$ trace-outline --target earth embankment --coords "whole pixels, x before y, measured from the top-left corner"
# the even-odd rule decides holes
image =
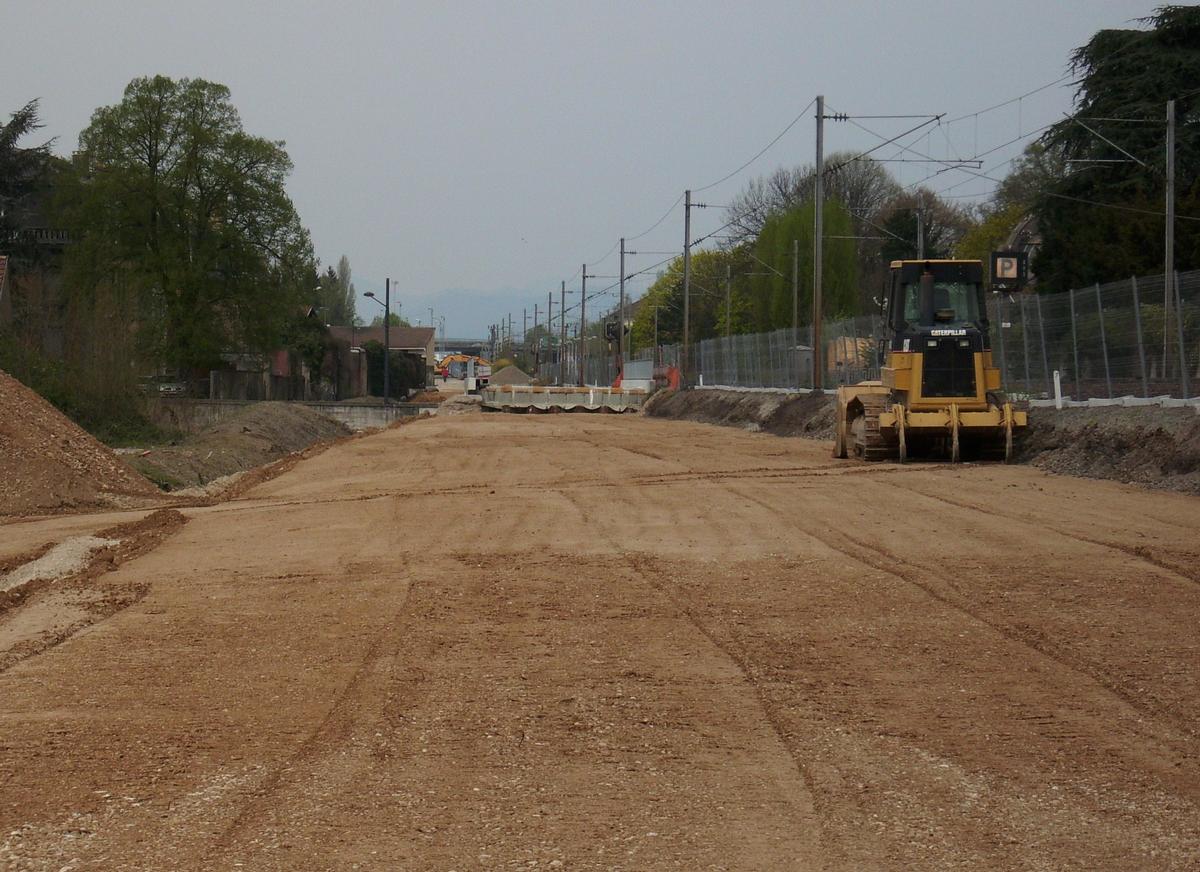
[[[203,487],[219,479],[270,463],[287,455],[315,445],[351,435],[349,427],[306,406],[280,402],[265,402],[255,404],[176,444],[145,449],[128,455],[132,466],[164,490]]]
[[[1029,429],[1018,442],[1017,461],[1055,473],[1110,480],[1185,493],[1200,494],[1200,416],[1194,408],[1166,408],[1155,405],[1125,407],[1103,406],[1057,410],[1040,406],[1029,410]],[[786,394],[781,392],[702,389],[684,392],[659,391],[646,405],[642,413],[650,417],[707,423],[778,435],[833,440],[835,422],[835,395]]]

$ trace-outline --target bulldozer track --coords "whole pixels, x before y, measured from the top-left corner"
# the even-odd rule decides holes
[[[855,441],[854,448],[856,454],[866,460],[882,460],[894,458],[897,452],[889,443],[880,429],[880,416],[887,408],[887,400],[884,396],[869,395],[858,398],[864,410],[861,419],[861,425],[856,421],[852,428]]]

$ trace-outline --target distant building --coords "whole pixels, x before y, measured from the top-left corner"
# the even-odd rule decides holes
[[[436,363],[435,352],[435,327],[407,327],[393,326],[388,329],[388,346],[390,352],[413,354],[421,357],[424,363],[427,385],[433,384]],[[329,329],[331,337],[338,342],[348,343],[351,348],[361,348],[365,343],[373,341],[383,345],[385,329],[382,325],[366,327],[331,326]]]

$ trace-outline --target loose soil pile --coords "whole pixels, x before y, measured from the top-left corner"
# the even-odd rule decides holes
[[[503,368],[490,376],[489,381],[489,385],[503,386],[516,385],[530,385],[533,378],[515,366],[511,365]]]
[[[251,406],[176,445],[152,449],[129,459],[132,465],[165,490],[207,485],[214,480],[260,466],[318,443],[351,435],[352,431],[347,426],[308,407],[278,402],[263,402]]]
[[[643,413],[649,416],[738,427],[746,430],[766,432],[782,436],[801,436],[817,439],[833,439],[836,419],[833,393],[821,395],[713,390],[695,390],[684,392],[659,391],[645,404]]]
[[[1194,409],[1145,406],[1128,408],[1112,407],[1031,410],[1029,431],[1022,444],[1020,460],[1053,472],[1086,477],[1107,479],[1187,493],[1200,494],[1200,416]]]
[[[83,430],[36,393],[6,373],[0,370],[0,516],[40,514],[72,509],[115,506],[134,501],[141,503],[156,492],[152,485],[127,466],[109,449]]]
[[[414,403],[442,403],[449,397],[435,389],[433,390],[427,390],[419,392],[408,399],[407,402]]]

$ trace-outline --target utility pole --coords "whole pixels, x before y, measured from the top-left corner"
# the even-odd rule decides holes
[[[389,405],[390,391],[390,307],[390,278],[385,278],[385,311],[384,334],[384,398],[383,403],[385,407]]]
[[[522,319],[523,328],[522,329],[522,339],[521,346],[525,351],[527,357],[528,351],[528,328],[527,308],[523,308]]]
[[[691,190],[685,190],[685,234],[683,258],[683,313],[681,370],[682,368],[682,383],[685,388],[690,386],[689,372],[690,348],[689,344],[690,336],[689,326],[690,316],[691,246],[690,221],[691,201]]]
[[[532,375],[536,376],[539,362],[539,353],[540,349],[537,336],[539,315],[537,302],[534,305],[533,322],[534,346],[533,345],[534,371]],[[526,343],[528,348],[529,342],[527,338]]]
[[[549,364],[551,360],[551,350],[553,345],[552,338],[552,302],[552,292],[548,292],[548,300],[546,312],[546,329],[547,363]]]
[[[924,222],[923,207],[923,198],[919,191],[917,197],[916,217],[917,233],[917,260],[924,260],[925,256]]]
[[[579,383],[581,387],[585,385],[586,355],[586,293],[587,265],[583,264],[581,270],[581,312],[579,330]]]
[[[620,247],[619,286],[618,327],[618,375],[622,374],[626,355],[625,320],[625,238],[620,238]]]
[[[1174,277],[1175,172],[1175,100],[1168,100],[1166,106],[1166,175],[1165,220],[1164,285],[1164,359],[1163,376],[1168,377],[1168,370],[1169,326],[1175,298]]]
[[[816,99],[816,147],[814,203],[814,255],[813,278],[813,322],[812,326],[813,342],[813,389],[819,392],[823,390],[823,361],[821,337],[822,315],[823,215],[824,186],[823,181],[823,123],[825,119],[824,95],[818,95]]]
[[[560,386],[565,386],[565,373],[566,325],[565,316],[566,312],[565,303],[565,279],[560,284],[560,327],[561,333],[559,351],[559,382]]]
[[[724,283],[725,297],[725,329],[726,339],[729,339],[731,332],[731,268],[728,263],[726,266],[726,274]]]
[[[798,276],[799,254],[799,243],[798,239],[794,239],[792,249],[792,279],[793,313],[792,323],[793,335],[793,341],[798,343],[799,293]]]

